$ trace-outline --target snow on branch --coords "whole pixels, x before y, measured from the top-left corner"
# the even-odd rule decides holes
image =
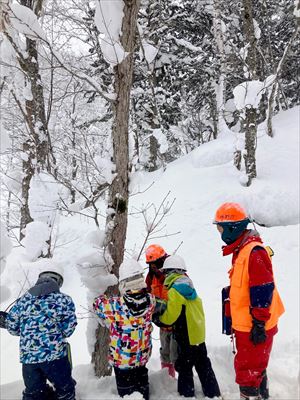
[[[128,54],[124,49],[120,42],[120,38],[122,31],[123,11],[124,5],[123,0],[105,1],[107,0],[99,0],[96,2],[95,23],[100,33],[99,41],[102,52],[105,59],[108,63],[114,66],[122,62]]]
[[[233,89],[234,100],[237,110],[243,110],[250,107],[257,109],[259,106],[262,96],[268,87],[272,86],[276,78],[276,75],[270,75],[263,81],[255,80],[242,82],[242,83],[238,85]]]
[[[28,57],[24,43],[19,39],[19,34],[23,34],[30,39],[42,41],[40,42],[47,46],[59,66],[77,78],[86,82],[102,97],[109,102],[114,101],[116,97],[114,93],[108,93],[104,92],[96,80],[79,70],[67,65],[65,61],[61,58],[60,54],[55,51],[46,36],[38,21],[38,19],[34,12],[29,8],[16,3],[10,4],[7,3],[2,10],[2,22],[1,28],[4,33],[4,36],[0,37],[0,47],[1,59],[6,64],[12,66],[17,66],[17,56],[22,60]]]

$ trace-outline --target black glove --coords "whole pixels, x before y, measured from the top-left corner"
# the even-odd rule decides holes
[[[265,342],[267,337],[265,329],[265,323],[264,321],[260,321],[256,319],[253,319],[253,323],[252,328],[250,334],[250,339],[254,345]]]
[[[6,321],[8,314],[7,312],[1,311],[0,312],[0,328],[5,328],[6,330]]]

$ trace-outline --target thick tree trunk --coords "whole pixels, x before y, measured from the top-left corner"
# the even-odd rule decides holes
[[[123,260],[127,226],[128,210],[128,199],[129,195],[128,191],[129,179],[128,175],[129,163],[128,138],[130,95],[132,85],[133,67],[133,53],[135,45],[137,18],[140,2],[139,0],[123,0],[125,5],[123,10],[124,14],[122,26],[122,35],[121,42],[125,51],[129,53],[123,62],[114,67],[116,101],[114,105],[114,121],[112,129],[113,149],[113,159],[116,169],[116,176],[111,184],[109,192],[108,215],[106,222],[106,234],[107,262],[111,264],[111,270],[118,278],[119,274],[119,267]],[[96,376],[102,376],[110,374],[111,369],[108,366],[107,360],[108,348],[107,333],[106,328],[99,326],[93,356],[94,367]],[[118,286],[108,288],[107,294],[114,294],[118,293]]]

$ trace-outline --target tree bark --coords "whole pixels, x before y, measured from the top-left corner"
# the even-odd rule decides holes
[[[245,119],[244,123],[245,131],[245,152],[244,157],[246,173],[248,177],[247,186],[250,186],[253,179],[257,176],[256,165],[256,156],[257,124],[257,112],[255,108],[246,106],[245,115]],[[252,9],[252,0],[243,0],[243,20],[245,40],[248,45],[248,51],[246,61],[247,61],[249,80],[255,80],[257,77],[256,67],[257,69],[257,56],[256,41]]]
[[[214,34],[217,46],[220,62],[220,71],[218,83],[216,85],[216,96],[217,118],[217,134],[219,134],[223,129],[227,127],[224,117],[225,104],[226,100],[225,96],[226,88],[226,62],[224,44],[224,38],[222,28],[222,24],[220,4],[220,0],[214,0],[214,16],[213,20],[214,30]],[[218,137],[214,131],[214,138]]]
[[[256,168],[256,158],[255,154],[256,150],[257,124],[257,117],[256,110],[252,107],[246,109],[246,115],[245,122],[246,126],[245,149],[246,150],[244,156],[246,173],[248,178],[247,186],[250,186],[253,179],[257,177]]]
[[[272,122],[273,115],[274,109],[274,104],[277,96],[280,76],[281,73],[285,62],[294,42],[296,38],[299,33],[299,30],[300,18],[297,18],[297,22],[295,30],[285,49],[281,59],[277,66],[275,74],[276,74],[276,81],[273,83],[268,101],[267,120],[267,133],[270,137],[274,137]],[[299,4],[298,2],[298,6],[299,8]]]
[[[115,80],[114,84],[115,92],[117,97],[113,108],[114,118],[112,129],[113,151],[113,162],[115,163],[116,175],[110,187],[109,192],[108,210],[106,224],[106,237],[105,241],[107,262],[110,264],[111,270],[118,278],[119,274],[119,267],[123,260],[127,226],[128,210],[128,202],[129,194],[128,190],[129,180],[128,174],[129,168],[128,132],[129,118],[130,94],[132,85],[133,67],[133,53],[135,46],[137,18],[140,2],[140,0],[123,0],[124,2],[121,43],[125,51],[129,53],[121,63],[114,67],[114,74]],[[96,376],[104,376],[111,374],[111,369],[108,365],[107,360],[108,349],[107,330],[99,325],[96,340],[95,349],[93,356],[94,367]],[[107,289],[107,294],[112,295],[118,293],[118,285]]]
[[[29,195],[30,183],[35,173],[39,173],[41,169],[50,171],[49,153],[52,153],[52,160],[55,164],[55,158],[52,151],[50,138],[47,125],[43,88],[41,80],[40,71],[38,60],[37,40],[26,37],[26,57],[20,50],[19,45],[11,35],[6,26],[9,26],[9,18],[7,13],[2,28],[4,33],[14,48],[19,64],[24,76],[24,83],[28,88],[28,93],[24,107],[18,98],[16,93],[12,93],[16,102],[22,113],[27,130],[23,143],[23,151],[27,157],[23,159],[22,199],[20,225],[20,240],[24,239],[24,230],[28,223],[32,222],[29,206]],[[38,18],[40,16],[43,4],[43,0],[21,0],[20,4],[32,10]]]

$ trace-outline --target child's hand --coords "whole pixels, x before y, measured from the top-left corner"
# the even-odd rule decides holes
[[[167,304],[165,300],[161,299],[156,297],[155,300],[155,308],[154,312],[155,316],[159,316],[163,314],[167,307]]]

